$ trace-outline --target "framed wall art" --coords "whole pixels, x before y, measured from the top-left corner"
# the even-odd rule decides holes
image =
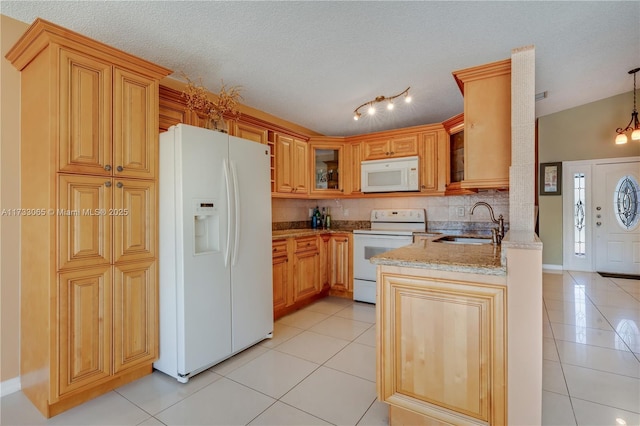
[[[562,183],[562,162],[555,162],[551,163],[540,163],[539,180],[539,195],[561,195]]]

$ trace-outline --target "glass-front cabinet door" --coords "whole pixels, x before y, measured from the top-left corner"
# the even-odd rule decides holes
[[[340,143],[310,142],[311,154],[311,162],[312,184],[311,191],[317,195],[340,193],[344,193],[344,179],[343,175],[344,163],[343,153],[344,149],[344,144]]]

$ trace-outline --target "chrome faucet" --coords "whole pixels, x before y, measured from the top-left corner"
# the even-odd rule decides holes
[[[492,222],[498,224],[498,229],[492,229],[492,233],[494,237],[494,243],[500,244],[504,236],[504,219],[501,213],[496,221],[492,207],[488,203],[480,201],[475,203],[471,209],[470,213],[472,214],[477,206],[482,205],[488,208]]]

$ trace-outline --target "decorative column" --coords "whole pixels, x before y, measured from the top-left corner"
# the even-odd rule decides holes
[[[510,230],[519,231],[534,231],[535,227],[534,209],[536,184],[535,179],[536,160],[535,147],[535,46],[527,46],[512,50],[511,67],[511,120],[512,130],[509,205]]]

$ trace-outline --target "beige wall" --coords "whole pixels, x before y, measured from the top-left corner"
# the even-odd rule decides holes
[[[594,102],[538,118],[538,153],[539,163],[636,156],[640,155],[640,142],[630,142],[625,145],[614,145],[615,128],[626,126],[630,119],[633,103],[633,91]],[[544,243],[543,264],[562,265],[562,196],[539,196],[540,238]]]
[[[20,208],[19,180],[20,170],[19,142],[20,138],[19,128],[20,118],[19,112],[20,84],[19,72],[3,57],[28,27],[28,25],[0,14],[0,27],[2,55],[0,89],[0,179],[0,209]],[[19,265],[20,261],[19,218],[0,215],[0,307],[1,311],[0,324],[0,382],[19,376]]]

